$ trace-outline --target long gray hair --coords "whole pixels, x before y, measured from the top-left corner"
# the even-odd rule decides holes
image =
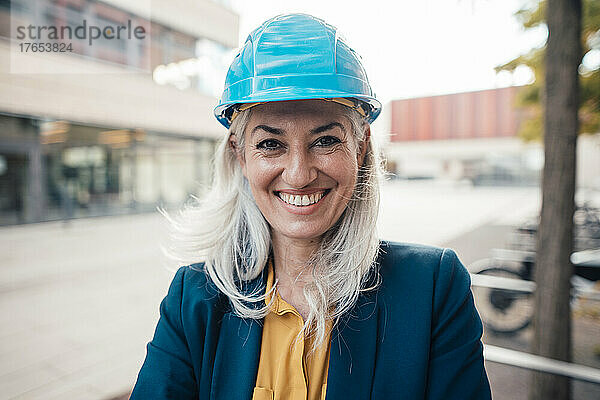
[[[236,314],[244,318],[262,319],[269,311],[269,306],[264,303],[266,297],[264,285],[252,293],[247,293],[244,289],[249,281],[258,277],[267,265],[271,250],[271,235],[269,226],[256,204],[247,181],[243,175],[234,150],[229,144],[229,138],[225,136],[218,146],[214,162],[214,177],[212,187],[204,198],[195,198],[193,203],[186,205],[175,217],[163,212],[171,224],[170,246],[166,249],[168,254],[180,264],[189,264],[204,260],[204,270],[221,292],[227,296]],[[355,188],[346,208],[339,220],[324,235],[320,245],[309,261],[307,267],[314,280],[304,286],[304,295],[309,307],[309,313],[302,333],[313,336],[313,350],[322,344],[327,335],[327,321],[335,321],[354,306],[360,293],[373,288],[367,284],[369,273],[373,270],[379,247],[376,226],[378,214],[381,170],[379,154],[374,150],[373,140],[369,140],[363,164],[359,169]],[[344,107],[344,115],[351,122],[354,140],[360,143],[366,139],[365,128],[366,121],[354,110]],[[243,148],[245,129],[251,116],[252,108],[240,113],[231,125],[229,134],[236,136],[238,148]]]

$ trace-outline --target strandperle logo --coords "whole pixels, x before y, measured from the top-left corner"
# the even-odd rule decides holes
[[[119,25],[115,26],[107,25],[102,27],[90,24],[84,19],[80,25],[74,26],[40,26],[36,25],[20,26],[16,26],[17,39],[22,40],[26,39],[38,41],[74,39],[88,40],[89,45],[93,45],[94,40],[105,39],[110,40],[115,39],[119,40],[124,39],[136,39],[141,40],[146,38],[146,32],[143,26],[132,26],[132,21],[128,20],[126,25]]]

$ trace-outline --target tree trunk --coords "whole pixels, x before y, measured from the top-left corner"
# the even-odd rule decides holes
[[[581,0],[547,0],[547,21],[549,34],[546,52],[546,64],[544,122],[545,163],[543,172],[541,220],[538,234],[535,278],[537,285],[535,305],[533,352],[543,356],[566,361],[571,360],[571,318],[569,301],[570,279],[573,269],[570,258],[573,246],[573,227],[576,143],[578,127],[578,69],[581,59],[580,34],[581,26]],[[553,399],[564,400],[571,398],[570,379],[536,372],[533,377],[530,395],[531,400]]]

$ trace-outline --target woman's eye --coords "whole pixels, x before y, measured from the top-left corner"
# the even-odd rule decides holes
[[[268,139],[262,141],[258,143],[256,147],[259,149],[270,150],[274,150],[278,149],[282,146],[281,145],[277,140],[272,139]]]
[[[324,136],[320,138],[315,142],[316,147],[317,146],[322,147],[328,147],[336,144],[341,142],[340,139],[334,136]]]

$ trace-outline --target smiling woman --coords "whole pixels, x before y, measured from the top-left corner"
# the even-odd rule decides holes
[[[373,225],[364,222],[376,220],[378,209],[378,161],[369,141],[370,129],[357,112],[337,103],[321,100],[298,100],[266,103],[244,111],[242,116],[232,124],[230,142],[257,207],[269,226],[274,265],[280,265],[277,286],[281,296],[297,309],[305,319],[307,332],[314,326],[318,327],[315,344],[321,344],[325,337],[325,320],[332,317],[325,312],[338,302],[338,314],[347,311],[358,292],[365,274],[371,269],[379,244]],[[320,293],[339,293],[321,304]],[[311,299],[316,308],[310,313],[306,296]],[[338,222],[348,228],[331,229]],[[363,263],[356,263],[355,259],[362,259]],[[359,223],[357,217],[366,220]],[[340,257],[340,253],[352,258]]]
[[[160,308],[161,316],[131,399],[409,399],[490,399],[490,390],[482,358],[481,322],[473,303],[468,274],[452,250],[380,241],[376,233],[379,198],[380,164],[371,140],[370,125],[382,108],[375,98],[359,58],[332,26],[310,15],[282,15],[269,20],[251,34],[230,67],[223,96],[214,114],[229,131],[216,151],[214,184],[206,196],[171,219],[173,230],[172,254],[184,265],[178,271]]]
[[[232,146],[238,150],[237,155],[244,175],[248,180],[257,205],[272,229],[272,240],[284,241],[294,239],[318,239],[338,220],[348,204],[356,185],[358,166],[362,164],[366,150],[365,133],[360,141],[354,136],[352,126],[341,105],[320,100],[301,100],[269,103],[258,106],[254,109],[246,111],[251,113],[246,129],[245,146],[239,147],[236,142],[238,135],[231,135]]]

